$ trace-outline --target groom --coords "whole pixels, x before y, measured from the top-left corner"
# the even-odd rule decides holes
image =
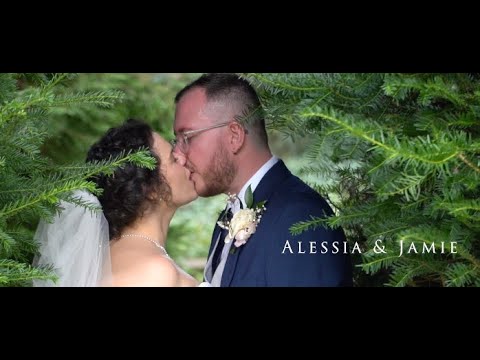
[[[295,223],[309,220],[310,216],[321,217],[332,214],[330,207],[321,196],[289,171],[283,162],[271,154],[264,120],[261,114],[259,98],[251,85],[234,74],[205,74],[181,90],[175,98],[176,108],[174,127],[175,136],[174,151],[182,156],[185,166],[191,173],[190,177],[198,194],[204,198],[220,194],[234,194],[218,220],[227,226],[237,212],[243,211],[233,218],[232,226],[243,225],[238,221],[250,214],[250,220],[259,220],[260,213],[246,210],[252,206],[251,192],[255,203],[265,202],[265,208],[258,223],[250,221],[249,233],[244,231],[236,237],[246,238],[245,243],[228,238],[228,232],[217,225],[214,230],[205,272],[205,279],[216,286],[352,286],[351,258],[343,249],[344,235],[342,229],[334,230],[321,226],[293,236],[288,229]],[[340,251],[334,251],[334,242]]]

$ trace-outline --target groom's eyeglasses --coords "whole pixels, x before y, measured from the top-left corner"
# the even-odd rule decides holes
[[[194,130],[191,130],[187,131],[177,134],[176,138],[170,142],[174,150],[177,146],[184,154],[188,151],[189,147],[189,139],[195,135],[205,131],[225,126],[231,123],[231,121],[223,123],[222,123],[207,127]]]

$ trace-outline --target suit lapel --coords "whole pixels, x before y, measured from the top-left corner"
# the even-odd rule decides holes
[[[284,182],[285,179],[291,175],[290,171],[286,167],[283,161],[279,160],[265,175],[258,185],[254,192],[254,203],[269,199],[273,193],[279,189],[279,185]],[[265,205],[268,207],[268,204]]]
[[[286,167],[282,160],[279,160],[265,175],[260,182],[254,192],[254,201],[255,203],[269,199],[272,194],[278,187],[277,185],[281,184],[287,177],[292,175]],[[230,286],[240,256],[243,249],[243,245],[238,248],[237,249],[233,243],[231,249],[236,249],[233,254],[229,253],[222,277],[221,282],[222,287]],[[248,241],[255,241],[255,235],[254,233]],[[268,202],[266,205],[268,212]],[[257,226],[262,226],[262,222]]]

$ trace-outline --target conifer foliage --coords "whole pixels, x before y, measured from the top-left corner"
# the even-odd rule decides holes
[[[110,107],[124,96],[121,92],[112,90],[70,93],[58,90],[75,76],[67,74],[0,74],[0,286],[28,286],[32,279],[55,278],[49,268],[33,268],[31,263],[37,247],[33,240],[33,234],[39,219],[51,220],[56,213],[60,211],[58,204],[60,199],[75,203],[95,211],[95,207],[72,197],[71,192],[78,189],[84,189],[99,194],[93,183],[86,179],[101,172],[112,173],[114,169],[128,161],[151,168],[155,166],[154,159],[144,151],[124,155],[106,162],[94,164],[74,163],[57,166],[39,150],[49,134],[48,122],[49,116],[55,108],[68,106],[73,108],[90,104],[105,107]]]
[[[272,127],[297,138],[307,136],[314,138],[308,153],[312,164],[303,170],[305,174],[316,174],[321,181],[313,185],[334,207],[336,216],[327,219],[312,218],[291,227],[293,234],[323,224],[344,227],[351,246],[357,242],[363,252],[354,254],[357,270],[355,279],[356,285],[422,286],[480,286],[480,74],[414,74],[243,74],[261,92],[266,118]],[[370,280],[379,274],[386,274],[385,280],[375,284]]]
[[[122,101],[109,108],[96,106],[95,104],[72,107],[60,106],[52,109],[49,119],[49,138],[42,147],[42,152],[59,164],[67,163],[73,160],[83,160],[91,145],[101,137],[109,128],[119,126],[127,119],[132,118],[145,121],[164,137],[168,139],[173,136],[172,125],[174,114],[174,108],[173,99],[178,91],[196,75],[194,74],[162,74],[110,73],[83,73],[68,82],[68,86],[57,88],[57,94],[69,94],[73,92],[85,93],[83,92],[96,93],[118,88],[123,92]]]

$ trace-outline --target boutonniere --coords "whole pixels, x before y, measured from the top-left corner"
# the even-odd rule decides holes
[[[237,248],[245,244],[252,234],[256,233],[256,226],[260,223],[263,213],[266,209],[265,205],[267,201],[262,201],[254,204],[253,193],[250,185],[245,192],[245,201],[247,208],[240,210],[234,214],[231,220],[226,222],[220,221],[216,223],[222,228],[228,230],[228,233],[225,238],[225,243],[229,243],[230,241],[235,240],[233,245]],[[228,201],[232,201],[236,199],[236,195],[229,195]],[[231,253],[234,253],[235,248],[232,248]]]

